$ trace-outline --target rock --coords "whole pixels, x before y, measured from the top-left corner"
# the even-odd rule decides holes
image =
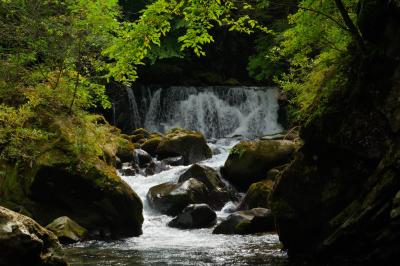
[[[191,204],[184,209],[179,215],[168,223],[168,226],[173,227],[185,229],[198,228],[207,228],[213,226],[216,222],[217,217],[215,212],[206,204]]]
[[[35,206],[40,206],[32,209],[32,213],[37,220],[43,224],[48,224],[56,218],[62,216],[67,216],[74,220],[89,231],[89,235],[93,236],[92,232],[100,232],[94,237],[104,237],[137,236],[141,234],[141,226],[143,221],[142,210],[142,202],[135,192],[115,173],[115,169],[99,164],[95,166],[82,164],[78,166],[59,164],[48,166],[42,166],[35,175],[30,188],[30,197],[34,202]]]
[[[155,156],[157,155],[157,149],[162,138],[161,136],[155,136],[153,137],[148,139],[144,142],[141,144],[141,148],[150,154],[150,155]]]
[[[225,184],[221,180],[216,170],[207,166],[203,166],[196,164],[194,164],[185,172],[180,176],[178,182],[183,182],[191,178],[194,178],[201,182],[205,184],[209,192],[209,195],[207,203],[211,205],[215,209],[221,209],[232,197]]]
[[[274,218],[270,210],[262,208],[256,208],[249,210],[236,212],[230,215],[223,221],[213,230],[213,234],[250,234],[264,232],[268,232],[275,231],[275,225]]]
[[[147,164],[151,163],[153,159],[152,158],[149,153],[148,153],[142,149],[135,149],[134,154],[135,158],[135,162],[137,162],[141,168],[145,167]]]
[[[135,149],[135,147],[133,144],[129,143],[129,144],[123,146],[119,146],[117,151],[116,155],[120,160],[121,163],[128,162],[133,162],[135,159],[134,153]]]
[[[164,136],[158,146],[157,150],[157,154],[159,159],[164,159],[169,157],[182,156],[184,161],[184,165],[188,165],[194,163],[210,158],[211,158],[212,154],[211,150],[207,144],[206,140],[200,132],[181,129],[174,129]]]
[[[247,190],[250,185],[265,178],[268,170],[285,163],[291,160],[292,156],[298,145],[291,141],[277,140],[260,140],[258,141],[243,141],[236,145],[232,149],[226,162],[221,170],[224,177],[240,190],[243,191]]]
[[[170,167],[162,162],[156,162],[152,161],[152,162],[148,164],[145,170],[145,172],[146,176],[150,176],[161,172],[169,169]]]
[[[131,134],[130,139],[132,143],[138,143],[140,139],[141,140],[146,138],[145,137],[143,134],[135,134],[137,135],[132,135]]]
[[[61,248],[56,236],[51,232],[40,226],[37,222],[26,216],[14,212],[0,206],[0,265],[19,265],[58,266],[67,265],[66,261],[64,260]]]
[[[165,183],[152,187],[147,194],[147,198],[150,205],[155,209],[164,214],[175,216],[179,214],[187,205],[195,203],[203,203],[206,201],[207,193],[207,187],[202,183],[191,177],[190,179],[182,183],[174,184],[176,183]]]
[[[140,135],[144,136],[141,138],[147,138],[151,135],[150,134],[146,129],[142,128],[137,128],[139,129],[135,129],[132,133],[132,135]]]
[[[168,165],[175,166],[183,165],[183,157],[181,156],[176,156],[178,157],[173,157],[167,158],[162,160],[163,163]]]
[[[250,186],[245,196],[239,205],[237,209],[240,210],[244,210],[261,207],[259,208],[265,208],[269,209],[271,206],[270,207],[269,197],[272,192],[274,184],[274,182],[270,180],[265,180],[260,182],[254,183]]]
[[[133,167],[127,167],[129,168],[120,169],[119,171],[121,175],[126,176],[134,176],[138,173],[138,169],[136,169]]]
[[[68,244],[80,241],[82,239],[86,236],[87,232],[87,230],[66,216],[56,218],[53,222],[46,226],[46,230],[47,229],[53,232],[57,237],[60,242],[64,244]]]

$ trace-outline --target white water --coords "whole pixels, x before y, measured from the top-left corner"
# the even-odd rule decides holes
[[[165,132],[169,129],[176,127],[180,127],[200,131],[207,137],[211,137],[215,138],[239,135],[250,137],[260,136],[266,134],[273,134],[282,131],[281,126],[277,123],[279,106],[277,99],[279,91],[275,88],[261,87],[242,87],[175,87],[154,89],[146,88],[139,89],[141,94],[141,100],[136,106],[137,110],[131,110],[131,115],[138,125],[139,120],[142,126],[151,131]],[[131,102],[136,101],[132,92],[128,94]]]
[[[112,242],[103,242],[95,241],[76,245],[67,250],[71,265],[193,265],[266,265],[279,266],[284,265],[286,258],[285,253],[281,252],[277,246],[279,242],[277,234],[270,234],[245,236],[233,235],[212,235],[212,228],[207,229],[183,230],[167,227],[166,223],[173,218],[153,211],[147,204],[146,195],[150,187],[166,182],[176,182],[181,174],[190,166],[178,166],[150,177],[140,176],[123,176],[124,180],[135,190],[144,202],[144,213],[143,236]],[[222,139],[209,146],[220,149],[221,153],[201,163],[217,169],[224,163],[228,155],[228,151],[237,141]],[[217,213],[219,220],[230,214],[222,210]],[[229,209],[234,203],[228,203],[225,209]]]

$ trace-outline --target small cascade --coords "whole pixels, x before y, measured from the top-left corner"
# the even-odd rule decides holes
[[[139,111],[135,96],[131,87],[127,86],[126,85],[125,89],[127,93],[128,97],[129,107],[130,112],[129,121],[131,128],[139,128],[141,125],[141,119],[139,113]],[[114,116],[115,118],[115,113]]]
[[[133,117],[136,123],[136,127],[142,126],[149,130],[163,132],[175,127],[181,127],[200,131],[207,137],[217,138],[237,135],[241,135],[249,137],[254,137],[266,134],[273,134],[282,131],[281,127],[278,123],[278,111],[279,107],[277,99],[279,91],[275,88],[262,87],[185,87],[176,86],[167,88],[150,88],[146,87],[133,91],[137,94],[136,99],[141,99],[136,103],[132,105]],[[132,96],[133,92],[130,90],[130,99],[135,99],[135,95]],[[139,115],[140,120],[136,119]]]

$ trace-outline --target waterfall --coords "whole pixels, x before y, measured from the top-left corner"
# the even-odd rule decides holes
[[[130,112],[129,121],[131,128],[139,128],[141,125],[141,118],[140,116],[138,107],[135,96],[131,87],[127,86],[125,88],[128,96],[129,108]]]
[[[146,87],[135,89],[136,98],[141,100],[137,103],[131,104],[133,113],[131,117],[135,117],[135,127],[143,126],[151,131],[155,131],[164,132],[171,128],[178,127],[201,131],[205,136],[214,138],[238,135],[243,135],[249,137],[260,136],[264,134],[271,134],[280,132],[282,129],[278,122],[278,111],[279,107],[277,99],[279,91],[275,88],[263,87],[185,87],[177,86],[166,88],[152,88]],[[129,90],[131,94],[129,97],[135,100],[135,96],[131,90]],[[141,120],[136,118],[141,116]]]

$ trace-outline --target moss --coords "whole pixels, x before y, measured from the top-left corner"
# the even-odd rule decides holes
[[[251,230],[251,221],[249,220],[244,220],[235,226],[234,232],[237,234],[248,234]]]
[[[297,148],[297,144],[291,141],[273,140],[262,140],[258,141],[243,141],[233,147],[229,156],[223,168],[224,177],[233,183],[238,188],[241,190],[247,190],[249,186],[253,183],[264,179],[267,173],[270,169],[286,163],[290,161],[293,154]]]
[[[265,180],[261,182],[254,183],[250,186],[247,192],[245,197],[242,202],[242,208],[247,209],[251,209],[259,207],[268,209],[270,208],[269,197],[272,192],[274,184],[274,182],[270,180]]]
[[[141,146],[141,148],[153,156],[155,156],[156,155],[157,149],[162,139],[161,137],[157,136],[152,138],[151,138],[145,141]]]
[[[132,133],[132,135],[142,135],[144,139],[145,138],[148,138],[150,134],[147,130],[143,128],[141,128],[134,130]]]

